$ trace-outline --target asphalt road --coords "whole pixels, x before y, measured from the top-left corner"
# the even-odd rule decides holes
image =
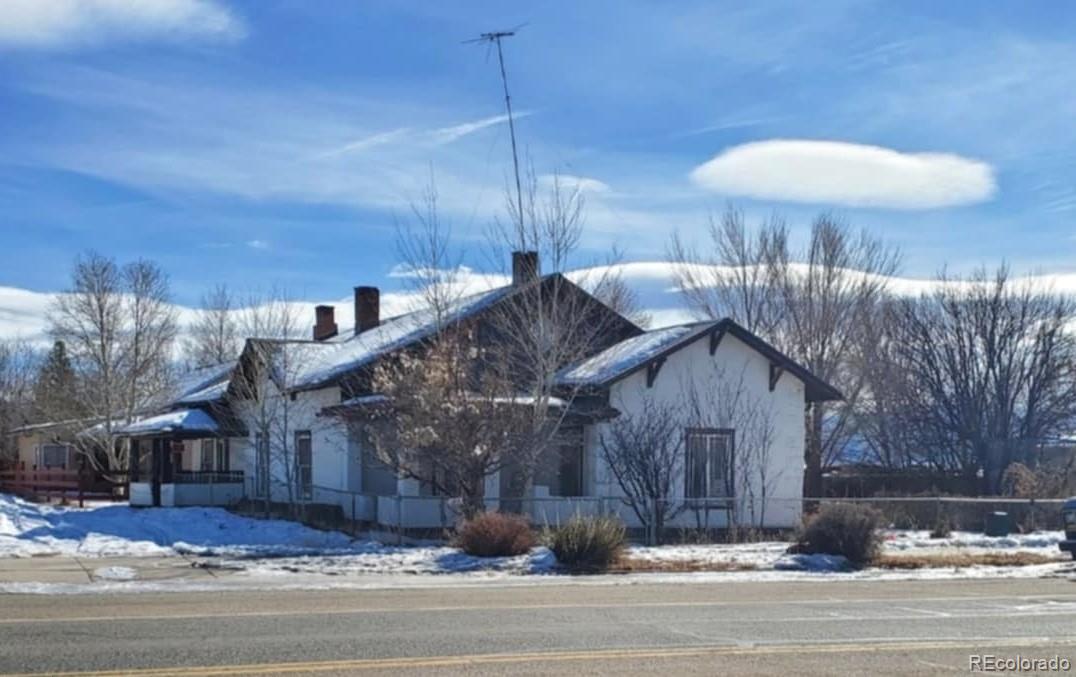
[[[116,674],[551,674],[967,674],[970,654],[1043,658],[1059,656],[1076,664],[1076,581],[1063,579],[915,582],[855,582],[504,586],[386,590],[241,592],[118,595],[0,596],[0,674],[112,671]]]

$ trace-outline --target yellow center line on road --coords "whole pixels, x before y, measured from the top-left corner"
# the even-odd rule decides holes
[[[30,673],[9,673],[0,677],[83,677],[93,675],[99,677],[117,677],[129,675],[136,677],[201,677],[378,670],[468,667],[505,664],[691,658],[715,658],[725,656],[754,656],[812,654],[871,653],[893,651],[910,651],[968,649],[981,650],[987,647],[1022,648],[1076,646],[1076,639],[1027,638],[1023,639],[1000,638],[985,640],[981,638],[962,640],[844,642],[840,643],[780,644],[760,646],[693,646],[645,649],[622,649],[462,655],[251,664],[223,666],[203,666],[68,672]]]

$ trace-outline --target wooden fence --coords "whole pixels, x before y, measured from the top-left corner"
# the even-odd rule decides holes
[[[116,486],[92,472],[64,470],[9,470],[0,472],[0,491],[6,492],[29,498],[38,499],[57,497],[71,499],[77,499],[81,508],[86,499],[109,500],[114,499]]]

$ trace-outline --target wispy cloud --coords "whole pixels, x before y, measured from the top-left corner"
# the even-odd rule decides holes
[[[603,181],[594,178],[565,174],[547,174],[537,177],[539,185],[545,188],[551,188],[556,185],[563,189],[576,190],[582,193],[611,193],[611,187]]]
[[[927,209],[982,202],[991,198],[996,190],[993,168],[986,163],[947,153],[905,153],[882,147],[834,141],[770,140],[733,146],[692,171],[691,178],[698,186],[727,195],[791,202],[830,204],[855,207],[882,207],[900,209]]]
[[[251,249],[262,250],[266,250],[270,248],[270,244],[268,241],[260,239],[254,239],[247,241],[246,245]]]
[[[497,115],[461,124],[433,130],[430,135],[435,144],[442,145],[451,143],[463,137],[484,129],[507,122],[508,115]],[[514,113],[515,119],[525,118],[532,114],[528,111]]]
[[[213,0],[5,0],[0,5],[0,47],[41,49],[82,47],[112,41],[184,40],[192,38],[233,40],[246,34],[243,22],[229,10]]]

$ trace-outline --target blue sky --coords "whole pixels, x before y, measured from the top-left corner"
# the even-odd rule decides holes
[[[91,246],[125,261],[141,255],[158,261],[170,273],[177,302],[193,304],[206,287],[219,281],[240,288],[277,282],[306,298],[342,298],[355,283],[391,284],[394,227],[434,176],[444,215],[460,243],[475,248],[487,223],[500,212],[510,156],[495,58],[481,46],[460,44],[482,31],[526,24],[505,46],[521,141],[536,174],[579,176],[588,201],[584,257],[596,258],[616,244],[634,261],[662,259],[671,232],[700,236],[708,214],[731,201],[759,219],[777,210],[799,228],[824,209],[883,236],[905,251],[905,275],[929,276],[945,263],[958,270],[1007,259],[1020,271],[1069,272],[1076,268],[1076,95],[1076,5],[1069,3],[658,3],[584,2],[480,3],[180,0],[5,0],[0,12],[0,285],[47,292],[62,289],[74,255]]]

